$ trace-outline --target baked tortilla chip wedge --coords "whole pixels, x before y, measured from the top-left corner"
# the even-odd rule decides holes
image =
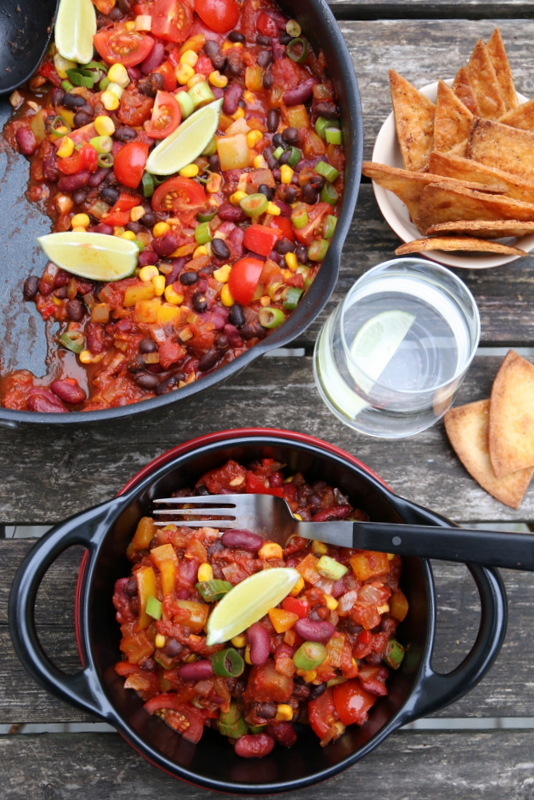
[[[491,462],[495,475],[501,478],[522,469],[534,466],[534,365],[520,356],[514,350],[510,350],[501,365],[493,384],[490,401],[489,447]]]
[[[495,120],[504,114],[507,109],[502,98],[494,67],[485,44],[480,39],[475,46],[466,69],[468,78],[473,90],[480,113],[483,118]]]
[[[467,154],[467,150],[469,139],[467,138],[454,147],[450,149],[449,154],[454,155],[465,158]]]
[[[511,173],[519,176],[523,179],[534,180],[534,133],[489,120],[476,118],[469,137],[467,157],[473,160]]]
[[[398,247],[395,251],[395,254],[400,256],[416,252],[425,252],[438,250],[450,252],[460,251],[471,252],[490,252],[502,255],[521,256],[525,256],[529,254],[524,251],[512,246],[502,244],[489,240],[467,236],[436,236],[414,240]]]
[[[484,193],[463,188],[454,188],[449,184],[432,183],[426,186],[422,191],[419,203],[419,214],[415,222],[419,230],[426,235],[431,226],[439,223],[463,220],[491,220],[508,219],[526,221],[534,221],[534,205],[510,198],[504,195]]]
[[[446,83],[440,80],[438,86],[434,124],[434,150],[444,152],[448,151],[468,138],[475,117],[458,98]]]
[[[520,237],[534,234],[534,222],[523,222],[516,220],[505,220],[489,221],[477,220],[463,221],[459,221],[442,223],[434,225],[429,228],[428,233],[441,235],[452,234],[458,234],[462,236],[474,236],[486,239],[496,239],[508,237]]]
[[[508,172],[467,159],[447,153],[441,153],[433,152],[430,157],[429,172],[449,178],[471,182],[477,182],[498,187],[500,191],[505,192],[512,198],[534,204],[534,181],[528,181]]]
[[[498,121],[502,124],[508,125],[512,127],[534,132],[534,99],[531,99],[503,115]]]
[[[397,135],[405,167],[410,170],[421,171],[427,168],[429,157],[433,144],[435,104],[428,99],[411,84],[394,70],[389,71],[391,93],[394,112]]]
[[[452,85],[452,89],[455,94],[467,108],[470,112],[476,116],[481,116],[481,112],[478,106],[472,86],[469,80],[466,67],[461,67],[455,77]]]
[[[502,38],[499,29],[496,27],[487,44],[487,50],[495,71],[500,90],[500,93],[507,110],[515,109],[518,105],[517,95],[515,89],[511,70]]]
[[[493,471],[489,454],[489,432],[490,400],[483,400],[450,409],[444,416],[445,429],[452,447],[469,474],[491,495],[504,504],[513,508],[518,508],[532,477],[534,469],[523,469],[503,478],[497,478]]]

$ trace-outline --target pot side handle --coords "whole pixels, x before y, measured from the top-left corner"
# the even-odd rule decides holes
[[[87,550],[90,564],[97,547],[124,503],[124,495],[71,517],[54,528],[39,540],[27,555],[17,571],[9,596],[9,622],[11,638],[18,657],[29,674],[46,689],[57,697],[98,716],[106,718],[106,710],[98,694],[91,690],[93,670],[89,663],[76,675],[68,675],[57,668],[48,657],[42,647],[37,634],[34,615],[36,595],[43,576],[60,554],[73,545],[83,545]]]
[[[481,619],[478,634],[472,649],[460,665],[448,674],[439,674],[431,668],[432,648],[430,648],[423,669],[419,691],[413,695],[403,720],[403,724],[432,713],[456,701],[474,687],[484,676],[495,660],[504,641],[507,624],[507,596],[501,576],[497,569],[484,567],[477,564],[466,564],[475,582],[479,593],[481,605]],[[404,522],[417,524],[452,525],[451,521],[425,508],[397,496],[394,503]]]

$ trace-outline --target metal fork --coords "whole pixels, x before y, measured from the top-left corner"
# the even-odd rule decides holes
[[[534,537],[530,534],[463,529],[455,526],[448,527],[344,520],[320,522],[304,522],[295,517],[284,499],[266,494],[219,495],[163,498],[152,501],[158,504],[166,504],[175,508],[155,509],[153,514],[166,517],[155,525],[162,526],[170,523],[195,528],[207,526],[222,529],[248,529],[265,538],[285,546],[290,537],[295,535],[343,547],[467,563],[472,562],[485,565],[534,571]]]

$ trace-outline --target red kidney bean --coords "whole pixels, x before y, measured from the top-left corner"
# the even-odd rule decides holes
[[[320,511],[313,515],[312,520],[319,522],[338,519],[345,519],[351,511],[351,507],[347,505],[342,505],[340,506],[334,506]]]
[[[165,647],[165,651],[167,655],[171,658],[173,658],[177,656],[181,653],[183,649],[183,645],[176,639],[172,639],[166,643]]]
[[[169,232],[162,237],[153,239],[152,246],[155,252],[161,257],[168,257],[179,247],[179,237],[177,233]]]
[[[182,584],[184,583],[191,585],[197,582],[198,569],[200,565],[200,562],[198,558],[192,558],[181,563],[178,568],[178,576],[179,580]]]
[[[37,293],[39,289],[39,279],[36,275],[32,275],[24,281],[23,293],[24,299],[29,300],[33,299]]]
[[[88,182],[88,185],[93,188],[98,187],[104,180],[107,176],[109,172],[109,168],[100,167],[92,174]]]
[[[198,681],[210,678],[213,676],[213,667],[211,661],[207,660],[200,660],[185,665],[180,668],[178,672],[180,678],[185,681]]]
[[[150,265],[154,265],[158,263],[159,259],[158,255],[154,251],[150,249],[146,249],[139,253],[138,258],[138,266],[142,267]]]
[[[37,148],[38,144],[34,135],[30,128],[25,127],[21,127],[16,130],[15,136],[20,152],[26,156],[31,156]]]
[[[55,148],[46,154],[43,160],[43,176],[45,180],[56,183],[59,179],[59,171],[56,164],[55,152]]]
[[[297,739],[297,735],[291,723],[286,721],[282,721],[275,724],[269,724],[267,727],[267,733],[271,736],[280,744],[285,747],[290,747],[294,745]]]
[[[335,631],[335,626],[331,623],[327,621],[315,621],[308,618],[297,619],[294,625],[294,631],[306,641],[323,642],[327,642],[331,637]]]
[[[74,385],[70,381],[64,380],[55,380],[50,385],[51,391],[61,400],[69,404],[76,405],[82,403],[86,398],[86,394],[82,388],[78,385]]]
[[[72,277],[69,273],[62,269],[59,269],[54,278],[54,287],[58,288],[59,287],[63,287],[67,285]]]
[[[218,215],[222,220],[236,223],[244,221],[247,218],[245,213],[240,206],[233,206],[229,203],[223,203],[218,210]]]
[[[154,44],[149,54],[139,66],[140,71],[145,75],[147,75],[159,66],[163,62],[165,55],[165,46],[163,42],[153,40]]]
[[[250,658],[253,665],[262,665],[268,660],[270,653],[270,645],[269,636],[264,626],[259,623],[255,623],[247,629],[247,637],[250,648]]]
[[[246,529],[229,529],[222,535],[221,540],[225,547],[234,548],[238,548],[246,550],[250,552],[257,552],[263,544],[263,539],[258,535]]]
[[[37,390],[30,393],[27,402],[28,410],[35,412],[50,413],[65,413],[68,411],[58,398],[51,393],[45,390]]]
[[[226,91],[222,108],[223,112],[228,115],[232,115],[237,111],[238,105],[243,93],[243,87],[238,84],[232,84]]]
[[[339,118],[339,111],[336,105],[331,102],[325,101],[318,103],[314,106],[314,110],[317,114],[317,115],[327,119],[335,119]]]
[[[244,758],[260,758],[269,754],[274,747],[275,741],[272,737],[264,733],[257,734],[247,734],[241,737],[235,742],[234,749],[237,755]]]
[[[292,210],[290,206],[286,203],[280,200],[276,199],[274,202],[276,206],[281,210],[281,216],[289,218],[291,215]]]
[[[291,106],[305,103],[312,95],[313,86],[318,82],[315,78],[309,78],[301,83],[295,88],[286,91],[283,96],[283,101],[287,106]]]
[[[273,719],[276,715],[277,711],[277,707],[276,703],[272,702],[265,702],[256,704],[254,710],[257,716],[261,717],[263,719]]]
[[[272,42],[273,60],[277,61],[284,57],[286,52],[286,47],[277,40],[275,38]]]
[[[142,74],[138,66],[130,66],[132,67],[127,67],[127,72],[129,77],[131,81],[137,81],[141,79]]]
[[[80,111],[75,114],[74,119],[74,125],[76,128],[83,127],[91,123],[94,117],[95,116],[90,114],[85,111]]]
[[[109,235],[113,235],[113,226],[104,223],[100,223],[88,229],[92,232],[105,234]],[[139,256],[143,255],[140,252]]]
[[[63,176],[58,180],[58,189],[62,192],[73,192],[88,185],[91,175],[90,171],[84,170],[74,174]]]
[[[94,355],[104,352],[105,347],[104,342],[104,337],[105,333],[104,328],[100,323],[88,323],[86,330],[87,349]]]

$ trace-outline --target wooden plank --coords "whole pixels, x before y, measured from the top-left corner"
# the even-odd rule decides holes
[[[534,624],[534,609],[529,601],[531,581],[528,574],[504,570],[510,608],[510,619],[507,637],[502,651],[492,669],[481,683],[470,693],[439,713],[439,717],[455,717],[534,716],[534,686],[531,680],[534,646],[530,632]],[[14,653],[7,631],[7,596],[16,568],[31,545],[28,540],[0,541],[0,651],[3,655],[0,670],[0,724],[68,722],[89,721],[92,717],[54,698],[42,689],[28,676]],[[438,606],[438,631],[433,663],[436,670],[447,673],[460,663],[474,642],[479,620],[479,604],[475,586],[464,566],[435,562],[434,567]],[[46,651],[60,668],[71,674],[79,670],[79,660],[75,644],[72,610],[75,585],[81,552],[79,548],[63,555],[49,572],[39,591],[36,613],[39,634]]]
[[[530,797],[534,775],[532,759],[532,736],[530,732],[497,731],[490,733],[441,733],[401,731],[393,735],[353,767],[327,782],[305,789],[305,796],[310,800],[323,800],[325,793],[339,800],[353,800],[356,786],[359,800],[375,800],[378,782],[382,800],[421,800],[451,800],[458,797],[485,800],[520,799]],[[73,797],[82,797],[86,800],[100,800],[105,797],[115,800],[156,797],[160,800],[195,800],[215,795],[171,778],[148,763],[115,734],[62,734],[43,736],[5,736],[0,738],[0,775],[4,800],[25,800],[28,796],[48,800],[69,800]],[[302,791],[285,793],[287,800],[299,800],[304,795]]]
[[[510,0],[503,2],[496,0],[466,0],[460,4],[452,3],[447,0],[412,0],[408,3],[401,4],[393,2],[385,3],[380,0],[361,0],[357,3],[344,0],[328,0],[335,16],[338,20],[409,19],[454,19],[473,20],[486,19],[490,17],[502,19],[530,18],[534,12],[533,3],[520,0]]]

